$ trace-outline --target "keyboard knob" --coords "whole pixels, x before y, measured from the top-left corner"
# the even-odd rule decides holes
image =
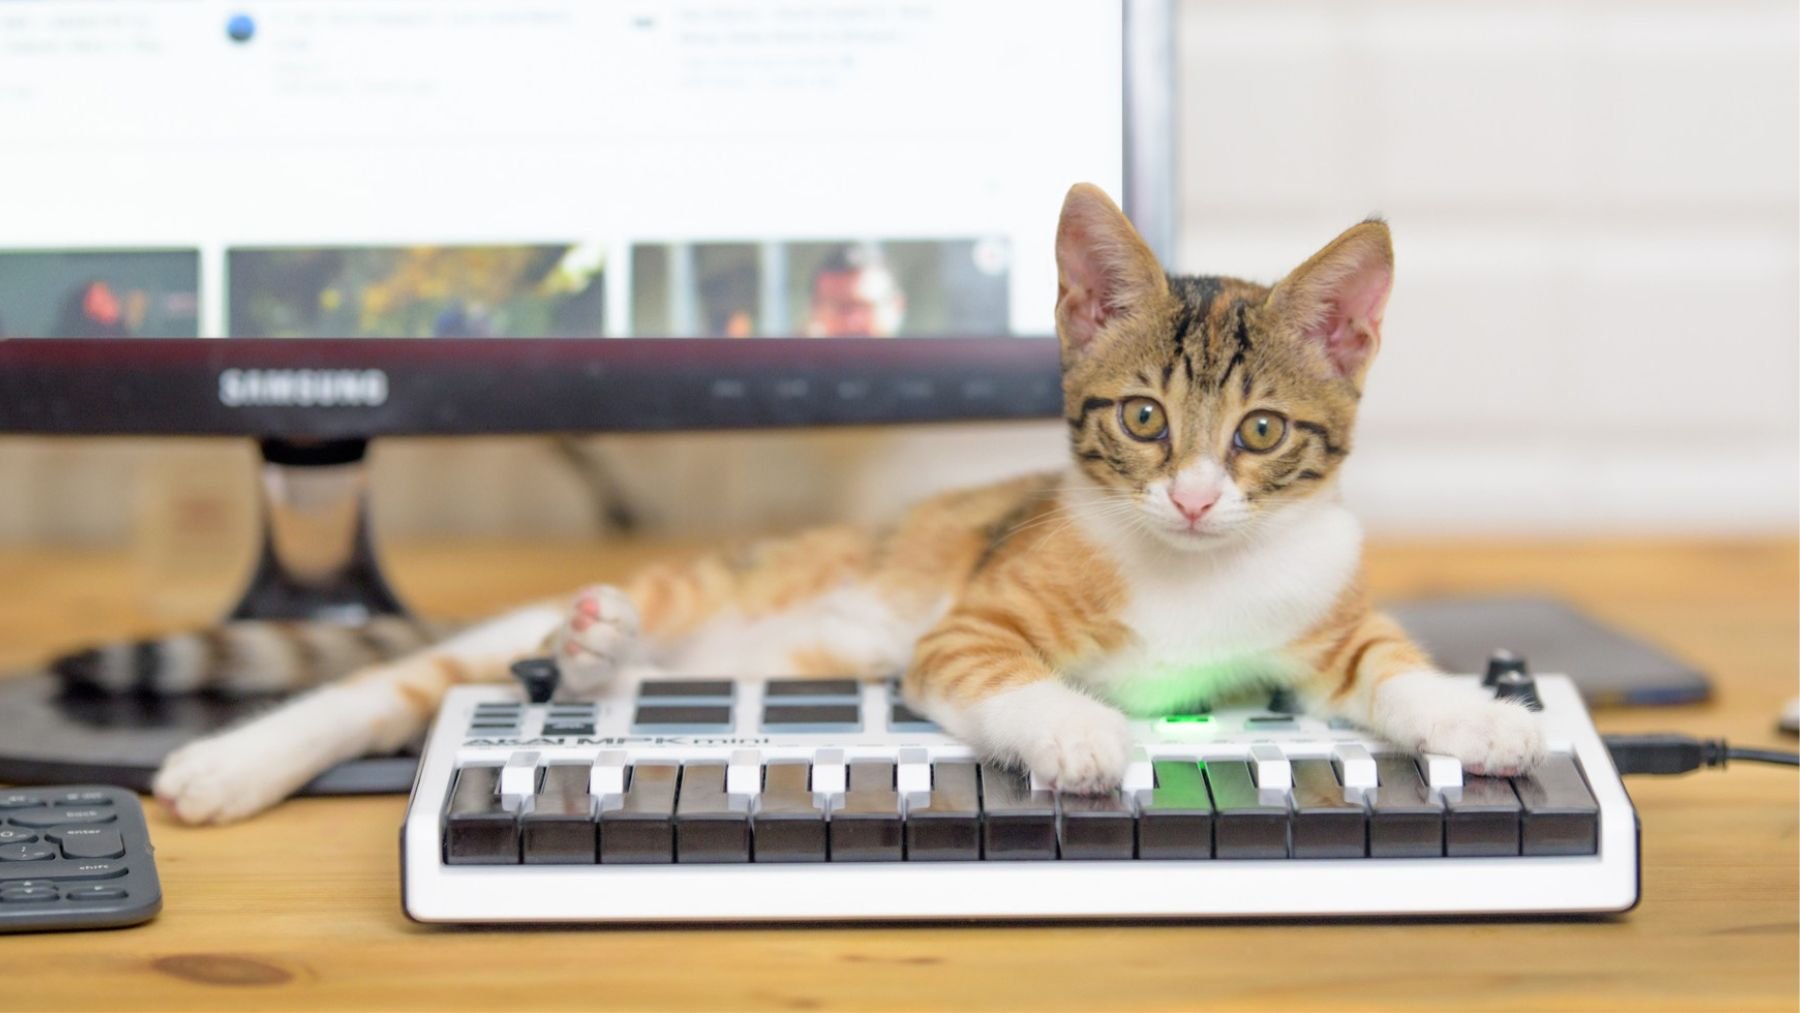
[[[1529,670],[1526,660],[1510,651],[1502,649],[1494,652],[1488,662],[1482,685],[1492,689],[1504,673],[1512,672],[1529,678]]]
[[[1500,674],[1493,687],[1496,700],[1519,700],[1530,710],[1541,711],[1543,707],[1536,691],[1535,680],[1528,675],[1515,671],[1508,671]]]
[[[511,665],[511,673],[523,688],[529,701],[535,704],[548,703],[553,696],[559,680],[559,674],[556,664],[551,658],[523,658]]]

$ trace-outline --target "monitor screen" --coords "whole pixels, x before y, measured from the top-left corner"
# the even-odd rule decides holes
[[[208,388],[227,409],[357,407],[350,379],[294,381],[299,404],[243,369],[380,372],[383,404],[408,386],[401,373],[461,365],[480,372],[568,367],[572,354],[492,347],[497,339],[715,339],[680,353],[580,351],[581,361],[702,371],[707,367],[841,374],[845,363],[951,362],[966,371],[994,358],[974,345],[1053,334],[1055,213],[1069,184],[1088,179],[1118,196],[1126,183],[1126,3],[1088,0],[834,0],[593,3],[589,0],[154,0],[15,0],[0,6],[0,130],[9,153],[0,169],[0,338],[86,339],[79,353],[0,342],[0,358],[49,378],[60,364],[206,363]],[[739,354],[717,344],[734,339],[867,339],[934,339],[943,350],[881,353],[876,359],[792,347]],[[195,351],[195,341],[234,339],[327,339],[310,350]],[[68,403],[4,411],[0,428],[55,428]],[[375,429],[455,430],[398,405]],[[345,351],[345,339],[426,339],[446,343],[439,353],[395,349],[390,341]],[[123,350],[126,339],[188,339],[154,355]]]

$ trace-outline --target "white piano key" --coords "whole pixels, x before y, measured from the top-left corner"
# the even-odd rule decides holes
[[[844,750],[836,748],[817,750],[812,761],[811,786],[814,798],[818,805],[828,811],[840,805],[848,784],[848,767]]]
[[[1122,796],[1128,799],[1136,797],[1138,793],[1154,790],[1155,781],[1153,764],[1144,747],[1138,746],[1133,749],[1123,776],[1121,787]]]
[[[1374,758],[1361,743],[1338,743],[1332,748],[1339,770],[1347,801],[1361,800],[1366,793],[1379,787]]]
[[[511,754],[501,770],[499,789],[503,807],[510,811],[519,811],[527,806],[537,790],[537,775],[540,764],[541,754],[537,751],[518,751]]]
[[[1292,788],[1292,772],[1291,765],[1283,751],[1274,743],[1255,743],[1250,747],[1249,758],[1253,765],[1256,784],[1260,790],[1286,792]]]
[[[1447,795],[1452,798],[1459,797],[1463,782],[1463,770],[1460,762],[1453,757],[1444,754],[1424,753],[1419,756],[1420,763],[1423,768],[1427,784],[1433,792]]]
[[[590,770],[589,792],[596,800],[598,809],[602,811],[621,806],[625,788],[626,772],[628,764],[628,756],[624,750],[604,750],[597,755]]]
[[[910,799],[916,796],[929,796],[932,785],[932,777],[929,753],[925,748],[907,747],[899,750],[896,759],[896,791],[904,798]]]
[[[735,798],[747,799],[761,794],[763,782],[763,767],[760,751],[753,749],[739,749],[733,751],[728,760],[726,776],[726,793]]]

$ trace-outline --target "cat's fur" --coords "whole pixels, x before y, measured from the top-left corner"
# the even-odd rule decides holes
[[[919,504],[888,530],[825,529],[737,554],[649,570],[621,588],[591,587],[566,600],[529,606],[321,688],[249,724],[172,753],[154,784],[157,795],[184,821],[224,823],[272,805],[332,763],[416,740],[451,685],[504,679],[509,661],[547,646],[562,664],[564,697],[589,695],[628,665],[676,675],[883,675],[902,670],[908,700],[987,756],[1023,766],[1065,791],[1096,792],[1116,787],[1129,756],[1125,710],[1149,711],[1273,685],[1291,686],[1312,713],[1347,716],[1406,748],[1452,754],[1473,769],[1502,774],[1528,768],[1543,752],[1541,732],[1529,711],[1441,677],[1395,624],[1369,607],[1360,572],[1360,530],[1335,490],[1393,277],[1389,231],[1379,220],[1355,225],[1272,288],[1220,277],[1167,277],[1118,208],[1096,187],[1071,189],[1057,230],[1058,322],[1072,458],[1069,469],[940,496]],[[1251,412],[1278,413],[1286,434],[1259,453],[1233,435]],[[1166,433],[1154,434],[1156,416],[1138,397],[1161,405]]]

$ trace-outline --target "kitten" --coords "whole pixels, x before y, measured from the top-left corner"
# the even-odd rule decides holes
[[[1336,490],[1394,274],[1388,228],[1377,220],[1353,226],[1271,288],[1223,277],[1169,277],[1110,198],[1084,184],[1068,192],[1055,240],[1060,282],[1056,308],[1072,456],[1067,469],[930,498],[882,532],[831,527],[746,552],[644,571],[623,588],[592,586],[565,602],[533,604],[322,687],[250,723],[175,751],[156,778],[155,792],[182,821],[238,820],[275,803],[333,763],[417,740],[451,685],[503,680],[512,659],[545,649],[559,660],[564,698],[590,696],[626,667],[677,675],[884,675],[902,670],[909,703],[990,758],[1024,767],[1066,792],[1103,792],[1118,785],[1130,754],[1126,717],[1285,685],[1315,714],[1348,717],[1407,749],[1452,754],[1472,770],[1505,775],[1528,769],[1543,753],[1542,733],[1530,711],[1441,676],[1394,622],[1370,609],[1360,571],[1360,530]]]

